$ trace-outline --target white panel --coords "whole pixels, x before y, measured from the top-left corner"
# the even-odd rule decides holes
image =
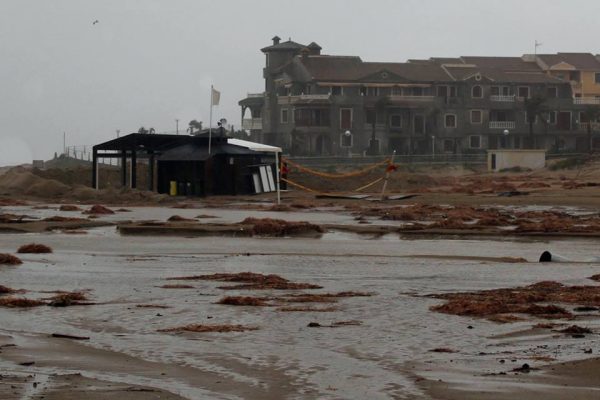
[[[273,174],[271,166],[269,165],[270,166],[266,166],[268,180],[270,191],[275,191],[276,189],[273,177]]]
[[[254,190],[256,194],[261,193],[262,193],[262,188],[259,175],[258,173],[254,173],[252,174]]]
[[[265,166],[260,166],[260,168],[259,168],[262,186],[264,192],[269,192],[270,190],[267,174]]]

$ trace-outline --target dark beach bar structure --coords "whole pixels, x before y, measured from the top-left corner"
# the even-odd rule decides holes
[[[192,196],[249,194],[278,191],[279,185],[278,172],[279,148],[242,140],[224,137],[213,137],[211,141],[211,150],[209,155],[209,137],[199,136],[134,133],[93,146],[93,156],[92,187],[99,188],[98,171],[100,158],[116,158],[121,160],[121,186],[126,187],[129,174],[129,188],[138,188],[138,162],[144,163],[147,167],[146,189],[166,194]]]

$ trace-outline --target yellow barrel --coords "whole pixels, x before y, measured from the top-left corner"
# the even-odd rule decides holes
[[[175,181],[170,181],[170,189],[169,194],[172,196],[176,196],[177,194],[177,182]]]

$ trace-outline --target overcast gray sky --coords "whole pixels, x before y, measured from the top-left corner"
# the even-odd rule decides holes
[[[153,127],[158,131],[174,131],[177,117],[183,130],[191,119],[200,119],[207,125],[209,116],[209,90],[211,83],[222,92],[221,105],[215,109],[215,118],[225,117],[239,127],[241,115],[237,102],[249,92],[259,92],[263,90],[262,69],[265,59],[259,49],[269,44],[274,35],[304,43],[315,41],[321,45],[325,54],[358,55],[368,61],[404,61],[409,58],[427,58],[432,56],[489,55],[519,55],[533,52],[534,39],[543,42],[540,52],[598,52],[600,1],[596,0],[327,0],[143,0],[0,0],[0,165],[48,158],[62,149],[63,132],[67,133],[67,145],[90,145],[113,138],[117,129],[124,133],[136,131],[140,126]]]

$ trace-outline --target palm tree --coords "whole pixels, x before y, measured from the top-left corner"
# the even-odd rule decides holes
[[[587,126],[586,128],[588,136],[588,147],[589,153],[593,153],[593,142],[592,127],[592,123],[596,121],[600,118],[600,106],[596,105],[587,105],[581,113],[581,122],[586,122]]]
[[[541,117],[539,118],[544,119],[544,115],[546,111],[546,105],[545,107],[546,98],[536,95],[530,98],[526,98],[524,105],[527,117],[526,121],[528,122],[529,128],[530,141],[532,148],[536,148],[535,138],[534,133],[534,125],[536,118]]]
[[[199,133],[202,129],[202,121],[198,121],[194,119],[189,122],[189,128],[190,134],[194,134],[194,130],[198,131]]]

